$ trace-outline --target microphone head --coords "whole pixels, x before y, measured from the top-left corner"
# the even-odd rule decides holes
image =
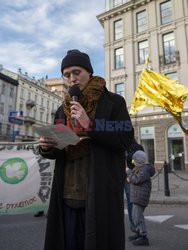
[[[69,91],[69,95],[72,97],[75,96],[79,97],[80,96],[80,92],[81,92],[79,87],[77,87],[79,86],[75,84],[76,85],[72,85],[74,86],[70,87]]]

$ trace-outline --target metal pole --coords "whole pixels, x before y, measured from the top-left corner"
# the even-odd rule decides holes
[[[158,187],[157,191],[161,190],[160,189],[160,183],[159,176],[159,172],[158,175],[158,179],[157,177],[158,181]]]
[[[169,184],[168,173],[168,165],[166,161],[164,161],[164,186],[165,196],[170,196]]]

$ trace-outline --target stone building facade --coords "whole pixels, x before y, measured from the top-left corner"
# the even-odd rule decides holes
[[[188,0],[106,0],[106,8],[105,12],[97,16],[98,19],[104,29],[105,75],[108,89],[125,97],[128,108],[130,108],[134,93],[138,84],[140,75],[144,67],[145,60],[149,52],[150,55],[150,63],[153,70],[169,76],[184,85],[188,85]],[[188,172],[188,137],[182,131],[174,118],[163,109],[159,107],[149,107],[132,116],[132,120],[135,130],[135,135],[137,139],[144,147],[149,161],[155,164],[156,168],[161,168],[165,161],[169,162],[171,169],[184,171]],[[188,102],[184,104],[183,120],[188,123]]]
[[[68,91],[68,85],[66,81],[62,78],[52,78],[50,79],[45,79],[45,84],[50,88],[52,92],[54,92],[58,95],[62,97],[63,100],[65,96],[65,95]]]
[[[57,95],[57,91],[52,91],[50,87],[47,86],[44,79],[39,80],[31,79],[27,73],[23,74],[20,69],[18,73],[12,72],[6,69],[2,69],[1,72],[8,78],[14,79],[17,83],[16,90],[14,94],[15,103],[11,108],[6,114],[8,118],[12,112],[14,116],[11,122],[9,121],[10,119],[6,121],[8,127],[10,125],[11,134],[15,135],[6,139],[10,141],[12,140],[21,141],[30,141],[37,140],[38,136],[34,130],[34,126],[41,126],[53,124],[55,113],[57,109],[62,103],[62,96]],[[5,110],[2,115],[5,117]]]
[[[0,70],[0,141],[5,141],[9,139],[11,135],[11,124],[9,124],[9,116],[8,114],[12,111],[16,104],[16,98],[18,82],[16,77],[15,79],[13,76],[9,76],[1,72],[2,68]]]

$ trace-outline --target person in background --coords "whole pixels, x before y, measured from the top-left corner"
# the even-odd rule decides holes
[[[71,145],[61,150],[56,148],[56,142],[48,138],[41,137],[39,141],[39,151],[42,156],[47,158],[56,160],[54,176],[49,208],[44,250],[125,250],[124,213],[124,187],[125,173],[124,169],[125,157],[125,152],[131,144],[134,136],[134,131],[130,119],[124,98],[107,90],[105,80],[98,76],[93,76],[93,68],[88,55],[78,50],[70,50],[62,60],[61,71],[69,86],[70,87],[77,85],[81,92],[79,97],[79,101],[73,101],[68,93],[56,113],[55,120],[59,121],[61,120],[68,124],[72,123],[76,120],[79,126],[79,132],[73,129],[78,136],[84,136],[88,138],[87,140],[82,140],[75,146]]]
[[[134,138],[132,143],[130,147],[126,152],[126,172],[127,174],[135,167],[133,163],[132,162],[132,157],[135,152],[139,150],[144,151],[144,148],[137,142],[135,138]],[[136,232],[136,230],[132,217],[132,203],[130,201],[130,185],[127,180],[126,178],[125,181],[125,191],[127,202],[128,217],[129,219],[130,228],[132,232]]]
[[[132,241],[133,245],[138,246],[142,245],[143,246],[147,246],[149,245],[149,241],[147,237],[147,231],[144,216],[144,211],[147,206],[148,205],[151,191],[151,178],[155,173],[155,169],[152,165],[148,163],[146,165],[146,155],[144,151],[138,150],[133,154],[132,159],[134,160],[134,164],[135,166],[129,175],[128,174],[127,180],[130,184],[130,199],[133,204],[132,215],[133,221],[136,228],[136,234],[132,236],[129,236],[129,240]]]

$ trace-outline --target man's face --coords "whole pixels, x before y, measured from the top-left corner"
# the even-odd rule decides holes
[[[88,82],[90,78],[90,73],[83,68],[78,66],[72,66],[64,69],[63,74],[64,77],[67,81],[69,85],[69,86],[78,85],[81,91],[85,88],[88,83]]]

